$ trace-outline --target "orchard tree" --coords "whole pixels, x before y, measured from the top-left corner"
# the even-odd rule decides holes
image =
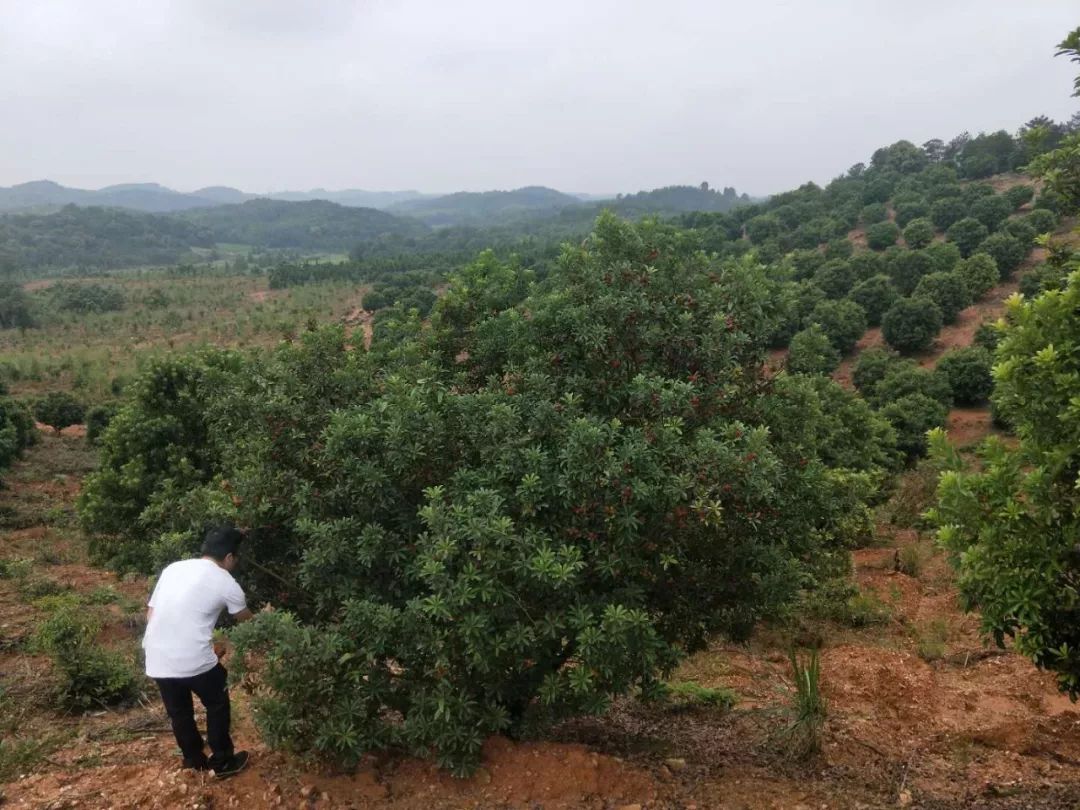
[[[924,298],[899,299],[886,313],[882,320],[882,332],[887,344],[901,352],[918,352],[930,348],[943,323],[942,313],[936,303]]]
[[[827,263],[815,273],[813,279],[815,284],[825,293],[826,297],[833,299],[843,298],[851,289],[855,282],[854,272],[848,263],[842,260],[834,260]]]
[[[968,205],[958,196],[949,196],[938,200],[931,205],[929,218],[938,229],[946,230],[954,224],[968,216]]]
[[[820,303],[813,309],[808,317],[808,322],[820,326],[838,352],[842,355],[851,352],[867,328],[867,319],[865,311],[856,302],[849,300],[832,300]]]
[[[51,392],[34,405],[34,415],[40,422],[53,428],[58,435],[65,428],[72,425],[81,423],[85,414],[84,406],[71,395],[65,392]]]
[[[965,406],[977,406],[985,403],[993,390],[993,381],[991,376],[992,358],[990,354],[985,348],[974,346],[949,351],[941,358],[936,369],[947,379],[956,403]]]
[[[1002,195],[993,195],[980,198],[973,203],[969,211],[969,216],[978,220],[991,232],[998,230],[1015,208],[1010,202],[1008,198]]]
[[[103,437],[102,466],[84,491],[84,520],[114,529],[114,549],[158,563],[196,551],[201,520],[227,518],[251,529],[246,549],[253,602],[269,597],[282,608],[237,628],[237,670],[258,666],[260,689],[251,706],[256,723],[271,744],[354,765],[365,752],[399,746],[427,754],[460,774],[474,768],[487,735],[520,732],[568,715],[602,712],[614,696],[639,689],[649,695],[683,655],[704,645],[714,632],[739,639],[845,563],[849,546],[873,531],[868,503],[884,472],[872,462],[858,469],[836,466],[845,460],[882,458],[880,421],[809,425],[806,414],[830,410],[834,394],[809,386],[786,387],[764,373],[766,343],[784,317],[781,283],[751,257],[720,260],[697,250],[698,236],[658,223],[627,224],[606,213],[586,240],[566,247],[546,278],[518,296],[524,272],[489,257],[484,268],[454,277],[427,324],[408,312],[391,316],[369,350],[349,345],[340,327],[316,329],[266,355],[185,367],[178,384],[157,395],[161,372],[136,385]],[[168,428],[190,419],[191,440]],[[141,439],[138,424],[164,434]]]
[[[889,403],[880,410],[880,414],[890,422],[897,436],[897,447],[910,461],[926,454],[928,445],[927,432],[933,429],[942,427],[946,422],[948,415],[948,408],[939,401],[922,394],[912,394]]]
[[[1008,302],[1008,323],[995,357],[993,406],[1013,428],[1020,442],[1015,448],[992,436],[983,447],[979,466],[972,472],[940,431],[932,437],[935,458],[944,469],[939,480],[937,506],[931,513],[941,543],[950,551],[958,567],[960,590],[970,608],[978,607],[983,629],[1001,645],[1011,637],[1016,650],[1030,657],[1040,667],[1057,673],[1060,688],[1075,698],[1080,694],[1080,608],[1076,585],[1080,570],[1077,540],[1080,535],[1080,495],[1075,484],[1080,463],[1080,413],[1075,404],[1080,381],[1080,268],[1069,277],[1066,289],[1049,291],[1029,302],[1015,296]]]
[[[896,224],[892,222],[882,222],[867,227],[866,232],[867,243],[870,248],[874,250],[881,251],[895,244],[899,236],[900,232]]]
[[[958,221],[949,227],[946,232],[946,239],[958,247],[963,258],[970,256],[988,236],[989,232],[987,227],[977,219],[968,217]]]
[[[995,260],[989,255],[985,253],[977,253],[958,264],[955,272],[962,278],[973,299],[977,300],[999,283],[1000,277]]]
[[[929,252],[921,251],[899,250],[888,257],[888,273],[897,290],[903,295],[910,295],[923,277],[935,271],[935,267],[932,256]]]
[[[852,290],[849,296],[850,300],[860,306],[864,312],[868,326],[878,326],[884,314],[900,296],[887,275],[877,275],[859,283]]]
[[[933,225],[928,219],[922,218],[915,218],[903,229],[903,238],[910,249],[920,249],[929,245],[933,240],[935,233]]]
[[[996,233],[989,236],[978,245],[977,252],[985,254],[994,259],[1001,280],[1006,280],[1019,268],[1027,254],[1028,250],[1017,238],[1004,233]]]
[[[941,311],[943,322],[949,324],[954,322],[961,311],[972,303],[971,293],[964,279],[959,273],[952,273],[931,273],[920,280],[913,293],[913,298],[925,298],[935,303]]]
[[[787,370],[794,374],[829,374],[840,364],[841,355],[824,329],[814,322],[813,324],[794,335],[791,341],[786,361]]]

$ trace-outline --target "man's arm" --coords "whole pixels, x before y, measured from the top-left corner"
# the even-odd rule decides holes
[[[237,622],[244,622],[254,618],[254,613],[248,608],[247,607],[235,614],[230,614],[233,619]]]

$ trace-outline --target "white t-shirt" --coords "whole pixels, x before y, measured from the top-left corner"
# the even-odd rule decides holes
[[[178,678],[195,676],[212,668],[219,662],[212,646],[212,634],[222,609],[227,608],[233,616],[247,608],[244,593],[230,573],[209,559],[188,559],[171,564],[161,573],[148,604],[153,610],[143,640],[147,676],[154,678]]]

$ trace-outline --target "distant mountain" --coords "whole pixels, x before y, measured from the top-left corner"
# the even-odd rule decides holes
[[[398,203],[418,199],[425,199],[433,197],[414,190],[396,191],[370,191],[355,189],[332,191],[321,189],[315,189],[310,191],[290,191],[272,192],[262,196],[272,199],[291,201],[325,200],[347,206],[386,209]]]
[[[370,191],[355,189],[333,191],[322,189],[307,191],[286,191],[256,194],[225,186],[205,187],[190,193],[179,192],[156,183],[118,184],[95,190],[69,188],[49,180],[40,180],[0,189],[0,212],[26,211],[33,212],[48,212],[69,204],[123,208],[155,213],[164,213],[219,205],[236,204],[259,198],[293,201],[325,200],[346,206],[384,209],[401,202],[432,197],[413,190],[397,191]]]
[[[202,188],[191,192],[191,195],[211,202],[217,204],[237,204],[255,198],[257,195],[247,193],[235,188],[224,186],[212,186]]]
[[[753,200],[746,194],[739,195],[733,187],[727,187],[720,191],[709,188],[706,183],[699,186],[670,186],[628,195],[620,195],[608,204],[614,211],[627,215],[638,213],[680,213],[693,211],[720,212],[728,210],[738,205],[750,204]]]
[[[427,226],[414,219],[398,216],[371,208],[350,207],[323,200],[296,202],[265,199],[253,199],[240,204],[216,206],[177,213],[174,217],[202,228],[213,234],[215,241],[253,245],[269,248],[327,251],[349,251],[360,243],[375,239],[421,237],[428,232]]]
[[[582,201],[577,197],[542,186],[531,186],[509,191],[459,192],[431,199],[412,200],[396,204],[389,211],[414,216],[432,226],[481,225],[503,223],[525,215],[538,215],[555,213],[563,209],[581,205]]]

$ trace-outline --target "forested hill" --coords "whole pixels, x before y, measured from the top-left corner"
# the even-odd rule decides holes
[[[428,232],[427,226],[416,220],[369,208],[348,207],[322,200],[290,202],[257,198],[237,205],[228,205],[182,212],[171,218],[199,226],[209,231],[217,242],[236,243],[272,248],[288,248],[302,250],[348,251],[363,242],[388,237],[420,237]]]
[[[193,256],[192,248],[211,248],[215,240],[211,232],[197,224],[177,219],[118,209],[69,205],[56,212],[48,214],[16,214],[0,216],[0,275],[32,268],[106,268],[183,262]]]
[[[551,214],[570,207],[579,207],[584,205],[579,198],[542,186],[531,186],[509,191],[459,192],[432,199],[407,200],[391,207],[390,211],[415,217],[433,226],[498,224],[526,215]]]
[[[733,187],[726,187],[721,191],[709,188],[707,183],[703,183],[699,186],[670,186],[618,197],[615,201],[602,204],[626,216],[642,213],[683,213],[692,211],[721,212],[729,210],[739,205],[751,204],[752,200],[746,193],[739,195]]]
[[[117,185],[95,190],[89,190],[66,187],[51,181],[41,180],[0,188],[0,212],[46,213],[71,204],[83,206],[113,207],[152,213],[163,213],[216,204],[214,198],[181,193],[154,183]]]

